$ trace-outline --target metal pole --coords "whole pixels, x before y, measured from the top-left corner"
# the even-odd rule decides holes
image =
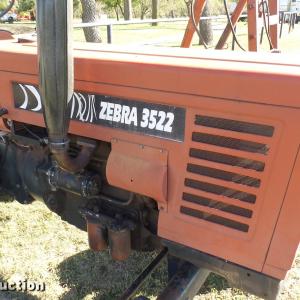
[[[276,18],[276,22],[271,24],[270,25],[270,35],[272,43],[275,49],[278,49],[279,45],[278,40],[279,42],[279,26],[278,21],[279,5],[280,1],[276,0],[269,0],[269,10],[270,16],[275,16]]]
[[[279,17],[280,29],[279,38],[281,38],[282,34],[283,25],[285,21],[285,16],[284,12],[280,12],[280,19]]]
[[[235,49],[235,39],[233,35],[232,40],[232,51],[236,50]],[[234,31],[236,34],[236,28],[238,27],[234,26]]]
[[[108,25],[107,26],[107,42],[108,44],[112,44],[112,26],[114,25],[110,24]]]
[[[247,2],[247,0],[239,0],[235,9],[231,17],[231,21],[233,26],[235,27],[239,19],[242,14],[244,8]],[[221,49],[223,48],[231,33],[231,28],[230,23],[227,23],[227,24],[215,48],[216,49]]]
[[[259,37],[259,32],[258,23],[259,25],[258,16],[258,0],[247,0],[248,23],[248,50],[251,51],[258,51]]]
[[[124,300],[131,299],[139,288],[145,281],[148,277],[160,264],[163,260],[167,254],[168,252],[167,248],[164,248],[157,256],[146,268],[136,279],[131,285],[121,296],[118,300]]]
[[[261,29],[260,42],[261,45],[263,41],[264,28],[263,26]]]
[[[179,269],[172,279],[170,281],[167,286],[163,291],[158,297],[157,300],[191,300],[197,293],[205,282],[207,278],[210,273],[211,272],[205,269],[200,269],[189,262],[185,262]]]
[[[186,29],[181,45],[182,48],[188,48],[190,47],[192,42],[193,36],[195,32],[196,31],[194,26],[192,17],[190,17],[187,25]],[[201,17],[205,4],[206,4],[206,0],[196,0],[195,3],[194,7],[194,11],[196,23],[197,27]]]

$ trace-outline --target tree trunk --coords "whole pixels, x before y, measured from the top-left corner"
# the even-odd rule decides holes
[[[127,20],[131,20],[132,18],[132,0],[124,0],[124,19]]]
[[[82,22],[85,23],[90,23],[95,22],[97,21],[96,6],[96,1],[94,0],[81,0],[82,8]],[[101,43],[102,41],[98,30],[97,27],[90,27],[88,28],[83,28],[86,41],[89,42],[97,43]]]
[[[159,0],[152,0],[152,19],[158,19],[159,4]],[[152,26],[157,26],[158,24],[156,23],[152,23]]]
[[[212,24],[212,20],[202,20],[199,25],[200,27],[200,32],[204,40],[205,44],[210,45],[213,41],[213,35]],[[211,0],[207,1],[203,11],[202,17],[206,17],[211,16],[211,12],[210,14],[211,8]],[[203,44],[201,40],[200,40],[199,44],[201,45]]]
[[[191,0],[186,0],[184,1],[187,9],[187,14],[189,18],[191,15],[191,4],[192,6]]]
[[[114,7],[115,12],[117,19],[118,22],[119,20],[119,18],[118,7]]]
[[[148,7],[142,4],[141,5],[141,15],[140,16],[141,20],[144,20],[145,16],[147,13],[149,9]]]

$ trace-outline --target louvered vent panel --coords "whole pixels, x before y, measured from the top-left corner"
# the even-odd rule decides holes
[[[184,190],[182,196],[182,204],[180,208],[180,212],[191,217],[216,224],[245,233],[249,232],[254,209],[259,194],[263,188],[262,179],[270,149],[274,130],[273,126],[202,115],[196,115],[192,132],[192,139],[188,162],[186,168],[186,174],[184,182]]]

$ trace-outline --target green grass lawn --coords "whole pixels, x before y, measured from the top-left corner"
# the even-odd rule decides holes
[[[171,23],[162,23],[157,26],[152,26],[149,24],[127,25],[123,25],[113,26],[113,44],[121,45],[130,44],[151,44],[159,42],[164,46],[168,46],[171,40],[171,44],[177,44],[179,45],[183,35],[185,24],[184,22],[169,24]],[[74,29],[74,39],[78,41],[84,41],[84,35],[82,29]],[[106,36],[106,27],[101,26],[99,30],[104,43],[107,41]]]

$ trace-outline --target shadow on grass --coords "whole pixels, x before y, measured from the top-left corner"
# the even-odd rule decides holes
[[[138,253],[134,252],[126,262],[116,262],[112,260],[108,251],[99,253],[88,250],[77,254],[67,259],[60,264],[58,268],[58,274],[60,278],[60,284],[70,290],[60,299],[68,300],[82,299],[89,294],[93,299],[102,300],[110,300],[117,299],[120,294],[126,290],[132,282],[139,274],[151,261],[156,255],[156,253]],[[142,295],[148,297],[153,296],[157,296],[162,289],[166,286],[167,280],[167,265],[165,261],[147,280],[136,295]],[[200,291],[201,294],[206,294],[214,290],[220,291],[229,287],[226,280],[214,274],[211,274]]]
[[[36,296],[34,296],[25,291],[0,291],[0,300],[37,300],[40,298]],[[0,282],[2,283],[6,283],[8,281],[1,277],[0,278]]]
[[[126,262],[116,262],[112,260],[108,251],[98,253],[88,250],[77,254],[67,259],[60,264],[58,268],[58,274],[60,278],[60,284],[70,290],[60,299],[67,300],[83,299],[86,295],[92,295],[93,299],[104,300],[110,300],[117,299],[120,294],[126,290],[126,289],[139,274],[152,260],[156,255],[156,253],[138,253],[134,252]],[[167,278],[166,264],[162,264],[151,276],[141,288],[139,294],[146,296],[154,296],[165,286]]]
[[[199,292],[199,294],[207,294],[212,292],[213,291],[221,291],[230,287],[227,281],[227,280],[220,276],[213,273],[211,273],[208,277],[205,283],[201,288]]]

